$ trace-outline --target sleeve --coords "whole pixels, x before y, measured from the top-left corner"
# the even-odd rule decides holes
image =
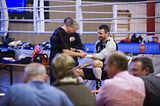
[[[50,38],[51,49],[53,50],[54,49],[58,50],[59,48],[59,50],[62,49],[60,44],[61,43],[60,36],[60,35],[56,29],[53,34]]]
[[[107,56],[111,53],[110,52],[117,50],[116,49],[116,44],[113,40],[109,40],[106,44],[104,49],[99,53],[95,53],[95,57],[100,60],[102,60]]]

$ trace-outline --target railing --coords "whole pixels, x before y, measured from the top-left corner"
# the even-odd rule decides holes
[[[96,27],[100,24],[106,23],[110,25],[111,27],[111,33],[114,34],[118,34],[118,36],[120,36],[124,34],[135,34],[135,33],[139,34],[143,34],[145,35],[149,33],[152,34],[160,34],[160,33],[159,29],[154,32],[146,32],[145,30],[139,31],[129,30],[131,31],[121,31],[123,32],[118,31],[118,27],[119,21],[131,19],[131,24],[134,24],[134,21],[137,20],[155,19],[156,21],[156,26],[158,27],[160,23],[159,5],[160,1],[159,0],[155,1],[149,1],[131,2],[98,2],[84,1],[78,0],[74,1],[70,0],[34,0],[34,2],[33,7],[28,7],[24,8],[20,7],[8,8],[4,7],[0,7],[0,10],[6,10],[10,9],[14,10],[15,9],[19,9],[32,12],[33,14],[33,19],[9,19],[7,15],[7,18],[2,18],[0,19],[1,23],[16,22],[28,22],[33,24],[33,29],[28,31],[24,30],[11,30],[13,29],[7,30],[1,30],[0,32],[1,36],[3,33],[4,37],[7,33],[13,33],[40,34],[48,34],[52,33],[52,30],[46,30],[47,24],[50,23],[54,26],[55,23],[61,23],[62,25],[63,19],[64,18],[55,18],[45,19],[44,16],[44,12],[49,12],[50,16],[52,14],[57,15],[55,14],[60,13],[65,14],[65,16],[70,15],[72,15],[77,21],[80,25],[79,33],[85,35],[93,34],[96,35]],[[119,6],[130,5],[144,5],[147,3],[152,3],[154,2],[156,5],[156,15],[151,17],[141,16],[123,17],[119,18],[117,15],[117,11],[119,8]],[[90,10],[93,8],[102,7],[106,8],[107,6],[111,6],[111,11],[104,10],[102,11],[100,10],[94,11]],[[57,3],[61,3],[57,5],[44,6],[44,1],[49,1],[51,5],[53,2]],[[90,26],[92,26],[95,25],[95,29],[91,29]],[[140,12],[140,13],[145,15],[147,13],[143,12],[145,13]],[[89,17],[93,15],[94,15],[94,13],[96,17]],[[103,17],[97,17],[98,15],[101,16],[105,16]],[[50,10],[46,10],[47,7]],[[123,24],[123,21],[119,23]],[[90,27],[85,27],[87,25]],[[7,23],[5,26],[7,27]]]

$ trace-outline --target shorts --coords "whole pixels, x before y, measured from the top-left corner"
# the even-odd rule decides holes
[[[91,68],[82,68],[84,75],[84,79],[92,80],[96,80],[96,78],[93,72],[93,69]],[[106,72],[102,70],[102,74],[101,79],[103,80],[108,79],[108,76]]]

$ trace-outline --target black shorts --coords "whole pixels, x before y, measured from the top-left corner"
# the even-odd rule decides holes
[[[96,78],[93,72],[93,69],[91,68],[82,68],[83,70],[84,75],[84,79],[92,80],[96,80]],[[101,79],[103,80],[108,79],[108,76],[106,72],[102,70],[102,75]]]

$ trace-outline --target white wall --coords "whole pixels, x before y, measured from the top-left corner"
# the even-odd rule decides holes
[[[130,17],[146,17],[146,4],[130,4],[128,5],[118,5],[118,9],[123,10],[129,10],[132,16]],[[132,19],[130,25],[130,32],[146,32],[146,19]],[[155,32],[160,32],[160,19],[155,19]],[[155,4],[157,5],[155,10],[156,14],[156,16],[159,16],[160,18],[160,5],[159,3]],[[160,41],[160,34],[156,34],[159,38],[159,43]],[[148,38],[144,35],[141,35],[145,38],[143,39],[147,39]]]
[[[131,18],[136,17],[146,17],[146,4],[129,4],[127,5],[118,5],[118,10],[129,10],[131,15]],[[130,31],[128,32],[146,32],[146,19],[131,19],[130,22]],[[121,36],[120,34],[119,36]]]

